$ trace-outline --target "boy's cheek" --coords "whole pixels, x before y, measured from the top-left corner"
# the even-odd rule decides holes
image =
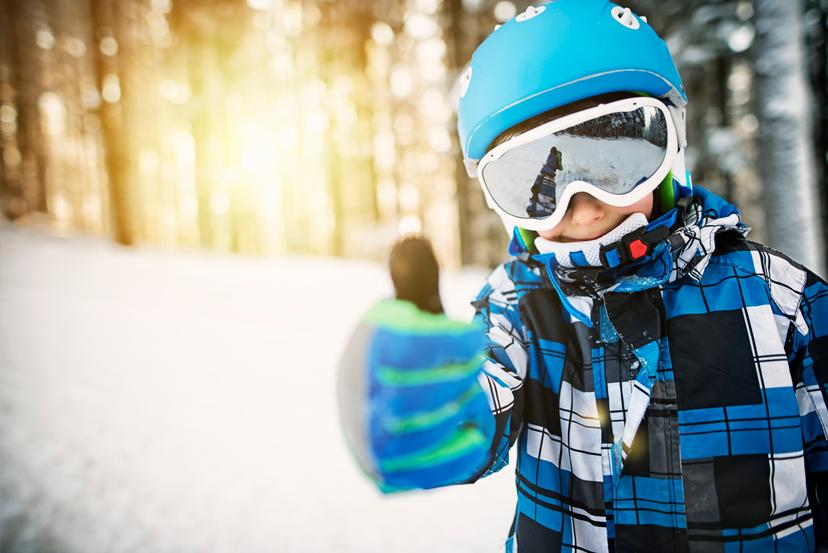
[[[650,193],[649,195],[632,205],[624,207],[619,207],[607,206],[607,208],[620,215],[627,215],[640,212],[644,214],[649,220],[651,217],[653,211],[654,201],[654,194]]]
[[[620,224],[628,215],[639,212],[644,214],[647,219],[651,219],[654,205],[654,194],[650,193],[649,195],[634,204],[624,207],[617,207],[603,204],[605,212],[605,218],[609,218],[615,225]],[[554,228],[538,232],[539,236],[545,239],[553,241],[571,241],[566,236],[568,221],[566,219]],[[605,230],[608,232],[612,228]]]
[[[538,235],[546,240],[555,241],[559,239],[561,233],[559,229],[562,225],[559,225],[552,229],[538,231]]]

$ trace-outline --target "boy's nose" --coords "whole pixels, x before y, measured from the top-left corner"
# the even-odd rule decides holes
[[[570,219],[572,224],[582,226],[588,226],[598,221],[604,217],[605,213],[604,207],[600,201],[589,194],[581,192],[574,195],[571,200],[570,208]]]

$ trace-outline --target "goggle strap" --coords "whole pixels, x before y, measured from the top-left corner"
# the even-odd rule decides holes
[[[534,240],[537,235],[535,232],[524,229],[520,227],[515,227],[515,231],[516,230],[523,249],[532,253],[537,253],[537,251],[534,244]]]
[[[657,197],[658,211],[660,213],[665,213],[674,207],[677,198],[676,197],[675,189],[676,185],[673,181],[673,173],[671,169],[667,174],[664,179],[656,190]]]

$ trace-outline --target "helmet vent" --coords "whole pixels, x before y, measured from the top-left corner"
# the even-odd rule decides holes
[[[535,6],[528,6],[525,11],[515,17],[517,22],[522,22],[534,18],[545,10],[545,6],[533,7]]]
[[[616,5],[611,11],[614,20],[626,27],[633,30],[636,30],[640,28],[640,23],[636,17],[632,12],[630,8],[624,8]]]

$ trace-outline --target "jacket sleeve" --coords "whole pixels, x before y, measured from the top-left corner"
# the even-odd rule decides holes
[[[488,465],[481,475],[485,476],[499,470],[509,463],[509,449],[516,441],[521,429],[523,409],[523,380],[527,374],[528,350],[514,284],[508,273],[508,265],[500,265],[489,277],[473,304],[476,310],[475,320],[486,329],[486,348],[481,383],[489,401],[489,405],[495,419],[495,429]]]
[[[814,516],[814,529],[819,551],[828,551],[828,287],[824,281],[809,271],[804,270],[804,283],[798,309],[789,333],[789,360],[796,389],[802,428],[809,500]]]

